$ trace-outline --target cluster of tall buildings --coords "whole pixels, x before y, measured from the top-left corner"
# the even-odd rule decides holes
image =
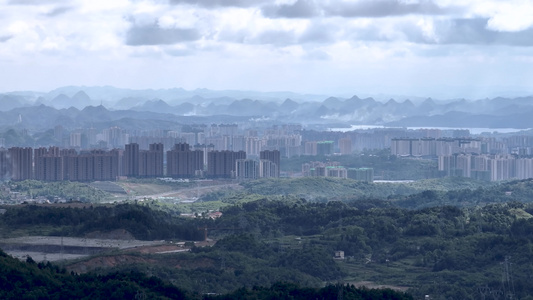
[[[0,174],[3,178],[24,179],[89,181],[94,180],[112,180],[119,176],[148,177],[165,176],[179,178],[232,178],[243,179],[267,177],[278,177],[280,173],[280,156],[289,158],[302,155],[317,156],[330,156],[351,154],[366,149],[380,150],[389,149],[391,154],[399,157],[430,158],[437,164],[441,175],[456,175],[493,180],[501,180],[515,178],[527,178],[533,171],[528,162],[533,158],[533,135],[504,136],[484,135],[472,139],[468,130],[458,130],[387,128],[352,128],[348,131],[321,131],[305,129],[299,124],[271,125],[260,127],[256,121],[242,124],[189,124],[166,130],[125,130],[118,127],[112,127],[99,131],[93,128],[68,131],[61,126],[54,128],[54,137],[64,149],[56,147],[31,149],[16,147],[0,150]],[[356,171],[333,165],[313,165],[302,171],[305,176],[353,177],[364,178],[363,170]],[[0,138],[0,147],[4,146],[6,141]]]
[[[529,157],[521,157],[514,155],[493,155],[483,154],[479,155],[473,154],[463,153],[438,157],[438,170],[442,172],[447,176],[458,176],[490,181],[497,181],[515,179],[522,179],[533,178],[533,158]]]
[[[335,153],[334,150],[335,145],[334,141],[306,141],[303,146],[303,154],[306,155],[331,155]],[[347,154],[351,154],[351,150],[350,153],[345,153]]]
[[[275,125],[268,127],[258,128],[256,124],[191,124],[169,130],[127,130],[116,127],[107,128],[99,132],[95,128],[79,129],[68,132],[61,126],[56,126],[54,133],[56,141],[65,148],[72,148],[79,151],[85,149],[109,149],[118,148],[123,149],[127,143],[137,143],[141,149],[146,149],[152,144],[163,144],[165,149],[171,149],[175,144],[184,143],[191,145],[205,145],[204,153],[214,150],[221,151],[245,151],[249,157],[258,157],[260,152],[264,150],[279,150],[282,157],[291,157],[303,155],[319,155],[348,154],[366,149],[384,149],[392,147],[391,140],[407,136],[413,139],[428,138],[438,139],[445,138],[467,137],[471,134],[466,130],[447,130],[429,129],[411,130],[399,128],[378,128],[359,130],[354,130],[347,132],[305,130],[298,124]],[[208,159],[204,154],[204,160]]]
[[[347,168],[341,165],[337,162],[310,162],[302,165],[302,173],[304,177],[325,177],[344,178],[348,178],[360,181],[373,182],[374,176],[374,170],[371,168]]]
[[[423,138],[419,139],[411,138],[396,138],[391,140],[391,154],[402,157],[420,157],[433,158],[438,161],[438,170],[442,176],[458,176],[490,181],[497,181],[513,179],[522,179],[533,178],[533,166],[532,149],[533,137],[516,136],[507,138],[501,142],[491,138],[487,139],[477,138]]]
[[[2,179],[7,180],[22,180],[33,179],[47,181],[59,181],[63,180],[80,181],[115,180],[121,174],[120,169],[122,156],[121,151],[117,149],[109,151],[95,150],[78,153],[74,150],[70,149],[60,149],[56,147],[34,149],[30,148],[13,147],[8,149],[0,149],[0,167]]]
[[[413,138],[393,138],[391,141],[391,154],[397,156],[428,157],[433,157],[445,155],[450,155],[458,153],[475,153],[480,154],[486,146],[482,143],[481,139],[465,138],[441,138],[437,139],[433,138],[423,138],[419,139]]]
[[[265,150],[260,152],[260,159],[258,160],[241,158],[236,160],[236,175],[237,179],[250,179],[263,178],[280,177],[280,152],[277,150]]]
[[[22,180],[33,179],[47,181],[92,181],[115,180],[121,176],[134,177],[157,177],[190,178],[194,177],[203,178],[244,178],[279,177],[280,153],[276,150],[267,150],[261,151],[259,160],[247,159],[245,151],[208,151],[193,149],[186,143],[178,143],[165,153],[163,143],[150,144],[147,150],[141,150],[137,143],[125,144],[125,149],[95,150],[77,152],[73,149],[61,149],[57,147],[39,148],[34,149],[30,148],[14,147],[8,149],[0,148],[0,175],[3,180]],[[258,169],[253,176],[246,174],[247,170],[241,168],[243,160],[257,165]]]

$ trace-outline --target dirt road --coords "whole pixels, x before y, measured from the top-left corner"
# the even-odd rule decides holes
[[[205,194],[216,191],[221,190],[228,189],[237,190],[242,188],[239,184],[235,183],[229,184],[216,184],[212,185],[200,186],[189,188],[174,190],[156,194],[148,195],[136,196],[135,199],[140,200],[148,198],[156,199],[162,197],[168,197],[179,198],[185,200],[195,200]]]

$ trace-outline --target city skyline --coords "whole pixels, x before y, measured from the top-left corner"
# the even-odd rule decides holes
[[[533,76],[531,49],[533,45],[533,20],[527,16],[533,9],[533,3],[525,1],[459,1],[447,0],[315,1],[311,0],[255,1],[176,0],[162,1],[61,1],[2,0],[0,6],[0,66],[2,70],[0,92],[19,90],[35,90],[44,91],[67,85],[101,86],[110,85],[127,88],[166,88],[181,87],[191,90],[198,88],[270,91],[288,91],[325,94],[334,96],[386,94],[444,98],[462,97],[471,98],[526,95],[532,93],[530,86]]]

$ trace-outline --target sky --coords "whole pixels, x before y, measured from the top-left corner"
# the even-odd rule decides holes
[[[206,88],[220,90],[292,91],[302,93],[337,95],[405,95],[441,98],[474,98],[533,94],[533,1],[527,0],[195,0],[0,0],[0,92],[20,90],[48,91],[66,85],[100,86],[105,85],[134,89],[179,87],[187,89]]]

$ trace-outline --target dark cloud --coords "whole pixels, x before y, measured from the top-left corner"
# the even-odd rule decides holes
[[[418,44],[443,45],[486,45],[484,46],[497,45],[529,47],[533,46],[533,28],[515,32],[496,31],[488,29],[488,19],[484,18],[477,18],[475,19],[457,19],[436,21],[433,25],[433,32],[429,33],[424,32],[420,26],[410,22],[399,22],[395,24],[395,32],[384,31],[378,22],[363,28],[358,29],[348,33],[347,38],[354,41],[369,41],[386,42],[405,41]]]
[[[8,35],[6,36],[0,36],[0,43],[6,42],[14,37],[12,35]]]
[[[201,38],[200,34],[196,29],[190,28],[161,28],[156,24],[151,25],[141,26],[136,25],[129,29],[126,35],[126,44],[131,46],[150,45],[158,45],[173,44],[197,40]]]
[[[315,2],[310,0],[297,0],[294,4],[290,5],[285,4],[279,5],[268,5],[264,6],[261,10],[263,15],[267,17],[274,18],[308,18],[318,16],[320,12]]]
[[[291,5],[284,4],[276,5],[266,5],[262,7],[262,12],[264,16],[272,18],[308,18],[322,15],[327,16],[339,16],[348,18],[355,17],[380,17],[397,16],[413,14],[438,15],[447,13],[458,9],[454,8],[441,8],[430,0],[422,0],[417,3],[406,3],[400,0],[361,0],[356,2],[338,1],[331,1],[325,2],[317,0],[299,0]]]
[[[265,0],[169,0],[169,3],[177,5],[181,4],[185,4],[196,5],[206,7],[252,7],[269,1]]]
[[[413,14],[436,15],[448,13],[448,10],[440,7],[431,1],[427,0],[423,0],[418,3],[406,3],[399,0],[362,0],[364,1],[350,2],[341,1],[332,5],[326,6],[323,8],[326,15],[348,17],[379,17],[396,16]]]
[[[62,6],[63,7],[58,7],[47,13],[45,15],[49,17],[53,17],[64,14],[65,13],[73,9],[74,8],[70,7]]]
[[[435,25],[436,40],[428,39],[424,42],[431,44],[461,44],[484,45],[497,45],[520,46],[533,46],[533,29],[528,29],[520,31],[514,32],[494,31],[487,28],[488,19],[453,19],[455,20],[437,22]]]

